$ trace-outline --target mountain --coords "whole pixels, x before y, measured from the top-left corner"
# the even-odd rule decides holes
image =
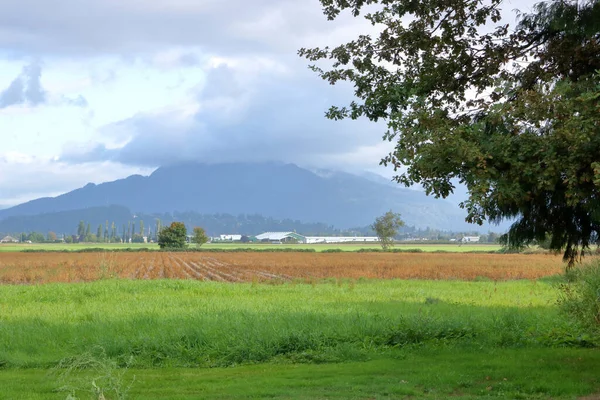
[[[300,221],[288,219],[276,219],[259,215],[203,214],[195,212],[168,213],[152,214],[133,213],[127,208],[120,206],[109,206],[107,207],[98,207],[26,216],[11,216],[0,221],[0,237],[7,235],[17,236],[23,232],[38,232],[45,233],[51,231],[60,234],[75,234],[80,221],[90,225],[91,233],[95,233],[99,225],[106,228],[107,220],[109,228],[114,222],[118,237],[122,236],[131,225],[137,234],[143,222],[145,234],[150,230],[151,235],[155,235],[158,220],[164,227],[174,221],[184,222],[190,232],[193,227],[202,226],[211,237],[226,233],[231,234],[254,235],[269,231],[294,231],[301,232],[306,235],[325,236],[346,234],[350,236],[359,232],[353,231],[341,231],[330,225],[319,223],[304,223]]]
[[[268,163],[232,163],[228,164],[182,164],[158,168],[149,176],[134,175],[124,179],[97,185],[91,183],[81,188],[53,198],[42,198],[0,211],[0,221],[16,216],[30,216],[114,205],[125,207],[137,213],[153,214],[192,211],[204,214],[259,214],[278,219],[288,219],[329,224],[341,229],[358,226],[365,226],[373,222],[374,218],[391,209],[402,214],[403,220],[409,225],[457,231],[472,230],[479,227],[464,223],[465,212],[450,202],[426,196],[423,192],[385,184],[347,173],[333,172],[317,174],[292,164]]]
[[[132,220],[132,214],[128,208],[120,206],[111,206],[107,207],[93,207],[82,209],[55,212],[43,213],[35,215],[27,215],[11,216],[0,220],[0,232],[7,234],[16,234],[22,232],[39,232],[44,233],[51,231],[59,233],[75,234],[79,221],[84,221],[91,224],[92,232],[95,233],[98,226],[102,224],[104,226],[108,220],[109,224],[113,222],[119,223],[118,227],[121,228],[121,224]]]

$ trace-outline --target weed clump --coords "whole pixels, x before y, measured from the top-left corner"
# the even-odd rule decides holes
[[[574,321],[600,341],[600,260],[596,260],[577,269],[568,272],[566,278],[567,282],[560,285],[561,295],[559,299],[559,305],[564,312],[573,318]]]
[[[135,376],[128,384],[124,376],[133,361],[131,357],[124,365],[120,365],[115,361],[109,358],[102,347],[97,346],[90,351],[77,356],[65,358],[51,371],[58,377],[57,381],[60,385],[57,392],[66,392],[68,400],[78,399],[82,396],[98,400],[110,399],[121,400],[125,399],[135,380]]]

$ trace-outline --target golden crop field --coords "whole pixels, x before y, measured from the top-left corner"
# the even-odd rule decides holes
[[[187,279],[224,281],[228,282],[308,280],[331,278],[420,279],[431,279],[438,280],[449,279],[472,280],[479,278],[487,278],[495,280],[534,279],[559,273],[565,268],[560,256],[537,254],[471,254],[449,253],[255,253],[169,253],[151,252],[129,253],[8,253],[0,254],[0,284],[33,284],[53,282],[81,282],[113,277],[128,279]]]

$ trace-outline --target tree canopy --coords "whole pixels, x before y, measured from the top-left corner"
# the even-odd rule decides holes
[[[206,233],[204,229],[201,227],[194,227],[193,229],[193,233],[192,242],[196,244],[199,247],[208,242],[209,238]]]
[[[393,246],[394,237],[396,236],[400,227],[404,226],[404,224],[399,213],[395,213],[390,210],[383,215],[377,218],[371,227],[376,233],[379,239],[381,246],[385,250]]]
[[[166,248],[185,248],[187,245],[187,230],[184,223],[180,222],[172,222],[169,226],[161,229],[158,235],[158,243],[161,249]]]
[[[312,69],[331,84],[348,81],[354,84],[355,99],[346,106],[332,106],[326,115],[332,119],[365,117],[373,121],[386,120],[388,128],[383,140],[395,142],[395,149],[380,162],[398,172],[395,180],[406,185],[421,184],[428,194],[444,198],[452,192],[457,181],[469,188],[469,198],[460,205],[468,210],[467,221],[477,223],[516,219],[504,241],[515,247],[550,237],[552,250],[562,250],[570,266],[589,244],[598,241],[600,225],[600,1],[549,1],[538,3],[530,14],[517,13],[518,23],[512,28],[501,19],[502,0],[321,0],[327,19],[334,20],[341,12],[350,12],[356,17],[369,10],[363,16],[378,29],[377,35],[359,35],[354,41],[331,48],[300,49],[299,54],[312,61],[331,60],[329,70],[312,64]]]

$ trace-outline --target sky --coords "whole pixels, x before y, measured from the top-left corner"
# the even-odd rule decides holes
[[[0,209],[42,196],[54,196],[90,183],[99,183],[137,174],[147,175],[161,165],[190,161],[210,163],[279,161],[295,163],[305,167],[359,172],[368,170],[390,178],[394,172],[378,163],[394,146],[381,140],[386,126],[365,121],[329,121],[323,116],[329,105],[345,105],[353,98],[351,85],[330,85],[307,68],[309,62],[296,56],[299,48],[340,44],[375,29],[362,19],[345,15],[328,23],[317,0],[5,0],[0,2]]]

